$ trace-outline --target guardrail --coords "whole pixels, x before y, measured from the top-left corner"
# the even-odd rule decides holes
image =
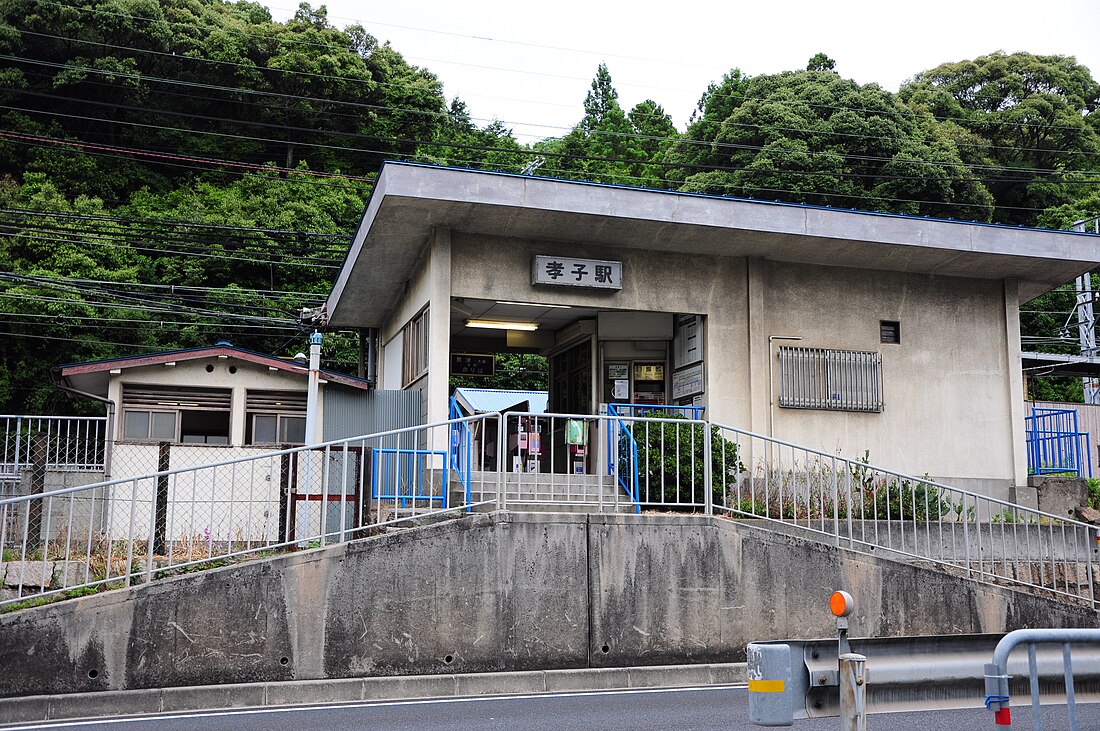
[[[1093,554],[1097,529],[1080,522],[873,465],[707,421],[675,416],[506,413],[468,417],[305,447],[205,463],[216,448],[202,445],[160,445],[160,469],[83,487],[0,499],[0,572],[13,598],[142,577],[215,558],[364,535],[367,529],[427,513],[483,506],[600,511],[679,510],[761,521],[770,528],[857,550],[942,567],[982,581],[1027,587],[1095,606]],[[158,464],[157,445],[119,445],[153,451],[141,464]],[[464,495],[450,494],[456,476]],[[401,475],[412,488],[396,486]]]
[[[150,472],[77,487],[0,499],[0,579],[6,587],[0,605],[82,589],[121,586],[172,574],[187,567],[266,552],[325,544],[368,534],[371,530],[424,516],[471,509],[480,505],[446,495],[450,430],[456,422],[449,421],[202,464]],[[420,471],[425,478],[416,497],[384,486],[372,498],[372,460],[364,456],[376,450],[389,456],[393,476]],[[208,458],[212,448],[177,444],[171,451],[192,459]],[[471,425],[500,417],[492,414],[457,420]]]
[[[17,480],[22,470],[27,469],[35,462],[43,463],[46,468],[80,471],[98,471],[104,469],[106,445],[106,417],[50,417],[19,415],[0,415],[0,479]]]
[[[834,545],[944,567],[983,581],[1028,587],[1095,606],[1093,553],[1098,530],[1089,524],[884,468],[869,463],[811,449],[725,425],[712,425],[711,470],[715,509],[729,515],[763,520],[774,528],[830,540]]]
[[[1078,653],[1078,668],[1084,662],[1089,666],[1091,674],[1095,675],[1100,654],[1100,629],[1029,629],[1010,632],[997,643],[993,653],[993,661],[985,666],[986,690],[985,706],[995,713],[995,722],[999,725],[1011,725],[1010,655],[1021,645],[1027,648],[1029,690],[1034,731],[1042,731],[1043,726],[1040,708],[1041,692],[1041,680],[1045,680],[1038,658],[1037,646],[1043,644],[1060,644],[1062,663],[1064,701],[1067,705],[1069,731],[1078,731],[1076,700],[1082,683],[1075,671],[1071,645],[1093,645],[1090,651]],[[1095,687],[1089,687],[1092,691],[1095,698]]]
[[[1068,674],[1076,700],[1091,702],[1100,700],[1100,647],[1089,646],[1075,653],[1072,667],[1066,667],[1061,647],[1039,651],[1029,673],[1029,655],[1023,648],[999,648],[1014,633],[1002,634],[858,639],[848,640],[852,652],[865,656],[865,711],[870,714],[981,708],[987,693],[988,659],[996,655],[999,669],[993,682],[1003,682],[1003,696],[1011,694],[1047,705],[1065,703],[1064,682]],[[747,650],[751,723],[762,726],[791,726],[795,720],[841,715],[840,679],[838,675],[838,642],[836,638],[749,643]]]

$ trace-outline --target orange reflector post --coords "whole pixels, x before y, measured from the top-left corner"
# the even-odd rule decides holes
[[[845,591],[836,591],[831,596],[829,602],[830,611],[837,617],[845,617],[849,615],[854,608],[854,601],[851,595]]]

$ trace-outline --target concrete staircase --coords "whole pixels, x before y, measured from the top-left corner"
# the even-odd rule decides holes
[[[589,513],[593,512],[634,513],[635,509],[628,496],[613,476],[540,473],[505,473],[501,477],[505,494],[505,504],[508,509],[524,511]],[[471,477],[471,498],[473,502],[493,501],[491,505],[479,506],[478,512],[488,512],[496,509],[497,491],[497,472],[472,472]],[[463,493],[452,491],[452,504],[461,504],[464,500]]]

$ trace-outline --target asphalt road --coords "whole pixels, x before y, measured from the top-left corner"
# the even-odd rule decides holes
[[[27,725],[7,729],[64,729],[68,731],[331,731],[419,731],[425,729],[445,729],[449,731],[513,731],[517,729],[544,731],[577,731],[595,729],[602,731],[745,731],[758,728],[747,721],[748,691],[743,687],[712,687],[693,689],[593,692],[564,694],[361,703],[211,712]],[[870,731],[988,731],[994,727],[992,713],[982,709],[877,715],[868,718]],[[1065,707],[1046,707],[1043,712],[1043,729],[1058,731],[1068,728]],[[1078,705],[1080,729],[1100,729],[1100,704]],[[837,730],[840,722],[835,718],[796,721],[793,729],[809,731]],[[1015,708],[1012,729],[1032,729],[1029,708]]]

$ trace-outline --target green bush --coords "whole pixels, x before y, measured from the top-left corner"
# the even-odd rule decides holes
[[[688,421],[680,416],[654,410],[644,416],[672,420],[663,422],[637,422],[628,428],[637,442],[637,460],[640,500],[648,500],[669,503],[703,503],[705,499],[704,462],[705,449],[703,424],[679,423]],[[738,444],[722,437],[718,426],[710,428],[711,464],[711,491],[715,504],[723,504],[724,490],[744,468],[738,458]],[[620,446],[620,474],[627,483],[631,478],[629,459],[629,439],[624,430]]]

